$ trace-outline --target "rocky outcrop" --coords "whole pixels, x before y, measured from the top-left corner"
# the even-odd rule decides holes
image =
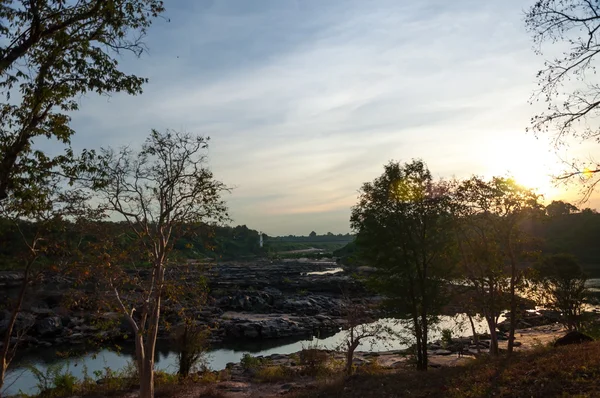
[[[579,344],[594,341],[592,337],[578,331],[570,331],[564,336],[556,340],[553,347],[563,346],[573,344]]]

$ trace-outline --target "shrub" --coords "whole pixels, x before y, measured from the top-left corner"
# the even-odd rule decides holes
[[[452,342],[452,330],[450,329],[442,329],[442,339],[441,337],[442,346],[445,348],[449,346]]]
[[[378,361],[377,359],[373,359],[373,360],[363,365],[358,368],[358,372],[362,374],[375,375],[383,373],[384,369]]]
[[[300,361],[300,365],[304,367],[304,372],[309,375],[313,376],[317,376],[322,374],[327,371],[327,364],[329,357],[328,353],[318,348],[317,344],[314,344],[302,349],[299,354]]]
[[[241,365],[244,370],[247,370],[256,369],[260,367],[264,364],[266,360],[263,358],[259,358],[255,357],[248,353],[245,353],[242,358],[240,362]]]
[[[255,376],[258,381],[263,382],[276,382],[285,380],[289,379],[292,375],[290,369],[285,367],[281,365],[275,366],[265,366],[260,368],[257,372]]]
[[[186,322],[177,327],[171,336],[174,346],[178,352],[178,374],[182,377],[186,376],[196,367],[204,362],[205,356],[207,349],[210,330],[203,326],[196,325],[190,322]]]

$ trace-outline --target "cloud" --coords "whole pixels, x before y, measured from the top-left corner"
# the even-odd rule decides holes
[[[139,60],[126,58],[122,63],[126,69],[151,78],[142,96],[86,97],[73,120],[78,132],[74,142],[79,148],[140,143],[151,128],[187,130],[212,136],[210,158],[216,176],[237,189],[228,198],[235,221],[276,234],[307,233],[313,230],[348,232],[349,210],[362,183],[378,176],[389,159],[406,160],[418,157],[426,160],[436,176],[461,176],[498,169],[488,155],[498,138],[504,136],[519,145],[533,110],[527,103],[541,59],[535,57],[523,26],[521,1],[483,2],[477,0],[412,2],[351,0],[187,1],[169,5],[170,23],[158,21],[147,36],[150,53]]]

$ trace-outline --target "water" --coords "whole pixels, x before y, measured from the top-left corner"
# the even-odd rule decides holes
[[[65,358],[60,356],[56,348],[38,349],[25,355],[17,360],[9,373],[4,392],[7,395],[17,394],[20,390],[24,393],[33,394],[37,392],[37,381],[27,366],[34,366],[43,373],[52,365],[61,365],[75,376],[82,380],[85,368],[88,376],[94,377],[94,372],[104,373],[106,367],[114,371],[125,368],[133,359],[133,347],[125,347],[119,352],[106,349],[94,352],[87,352]],[[322,339],[284,340],[271,340],[256,342],[243,342],[233,346],[224,346],[210,350],[207,359],[207,366],[214,370],[224,369],[228,362],[239,362],[245,353],[266,356],[273,354],[289,354],[297,352],[310,345],[323,349],[337,349],[344,340],[346,333],[342,331],[334,335]],[[397,336],[390,336],[386,339],[378,338],[366,340],[358,347],[358,351],[381,351],[403,349],[410,343],[410,337],[405,328],[392,319],[378,321],[391,328]],[[441,328],[453,329],[453,336],[471,336],[471,331],[467,316],[460,314],[455,317],[443,317],[437,328],[429,335],[432,341],[441,338]],[[165,342],[157,345],[156,368],[173,373],[177,371],[177,355]],[[476,323],[476,328],[479,333],[487,332],[487,326],[479,319]]]
[[[306,273],[306,275],[326,275],[339,273],[344,271],[343,268],[337,267],[335,268],[331,268],[327,269],[324,271],[315,271]]]

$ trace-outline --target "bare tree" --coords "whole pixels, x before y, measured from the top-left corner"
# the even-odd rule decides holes
[[[224,184],[214,179],[212,173],[206,166],[207,138],[169,131],[163,133],[153,130],[138,153],[128,148],[124,148],[117,152],[110,150],[104,151],[107,179],[95,187],[105,207],[125,220],[134,238],[133,243],[139,251],[140,257],[137,266],[143,268],[140,263],[147,262],[146,272],[150,275],[143,277],[143,271],[123,284],[124,266],[122,253],[107,250],[105,254],[105,279],[112,293],[112,297],[134,332],[137,364],[140,377],[140,396],[144,398],[154,397],[154,365],[155,349],[161,313],[161,303],[165,294],[165,275],[169,265],[174,242],[185,233],[186,227],[201,222],[220,222],[227,219],[226,207],[220,195],[228,189]],[[130,290],[131,294],[123,294],[124,289]]]
[[[353,300],[346,291],[343,296],[342,308],[345,313],[346,322],[346,335],[342,345],[345,351],[346,359],[345,371],[348,376],[353,374],[353,364],[354,352],[362,342],[376,338],[380,341],[386,340],[389,336],[390,332],[390,328],[381,321],[373,322],[373,319],[369,315],[367,306],[363,303]]]
[[[544,67],[537,74],[540,88],[534,94],[532,100],[537,101],[540,97],[549,105],[546,111],[532,118],[532,129],[537,134],[553,134],[554,145],[558,148],[566,146],[571,138],[581,141],[600,142],[600,132],[597,118],[600,114],[600,85],[596,79],[596,59],[600,51],[600,5],[597,1],[583,0],[538,0],[526,13],[526,26],[533,36],[537,53],[542,54],[542,45],[546,42],[554,43],[561,47],[567,47],[558,56],[545,62]],[[589,197],[600,180],[600,161],[591,157],[587,159],[572,159],[564,161],[568,169],[561,175],[555,177],[560,181],[569,181],[576,177],[583,185],[584,201]]]

